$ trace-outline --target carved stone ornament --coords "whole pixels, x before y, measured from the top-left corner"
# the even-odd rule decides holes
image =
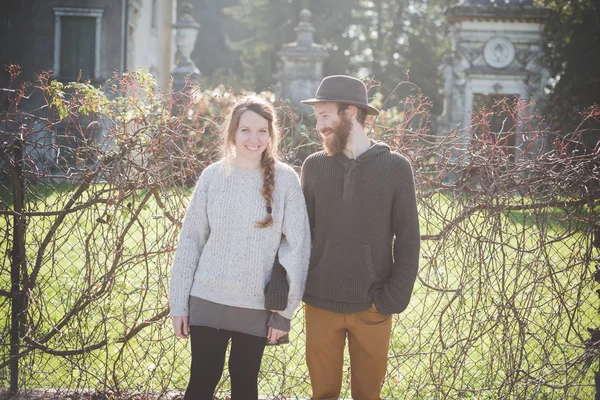
[[[490,39],[485,45],[483,51],[484,59],[489,66],[493,68],[500,69],[504,68],[511,64],[515,56],[515,50],[514,46],[510,40],[504,37],[497,36]]]
[[[468,80],[467,77],[467,71],[471,66],[471,65],[467,57],[460,53],[456,53],[456,58],[454,61],[454,74],[455,78],[454,80],[455,84],[459,89],[464,88]]]
[[[136,28],[140,18],[143,6],[143,0],[129,0],[128,2],[129,24],[132,28]]]

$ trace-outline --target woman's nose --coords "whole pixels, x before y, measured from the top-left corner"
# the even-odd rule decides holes
[[[256,132],[250,132],[249,139],[253,142],[257,142],[259,138],[258,133]]]

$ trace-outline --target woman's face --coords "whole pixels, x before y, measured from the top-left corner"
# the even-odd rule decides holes
[[[237,157],[247,161],[256,161],[260,162],[261,156],[266,148],[270,138],[269,129],[269,121],[258,114],[252,111],[247,110],[241,115],[238,128],[234,134],[236,159]]]

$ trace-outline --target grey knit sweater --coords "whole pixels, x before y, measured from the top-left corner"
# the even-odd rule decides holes
[[[371,148],[355,159],[349,159],[343,155],[329,156],[323,151],[312,154],[306,159],[302,169],[302,184],[306,199],[312,234],[312,250],[307,282],[303,299],[306,303],[332,312],[347,313],[362,311],[374,303],[378,311],[384,315],[401,312],[407,307],[413,288],[417,273],[420,245],[420,234],[412,169],[407,159],[399,154],[391,151],[387,145],[373,142]]]
[[[290,320],[300,301],[304,288],[310,250],[310,233],[304,198],[297,175],[292,168],[280,162],[276,162],[272,211],[273,225],[267,228],[256,228],[255,223],[264,219],[267,214],[265,202],[261,195],[262,177],[260,170],[245,170],[234,168],[223,159],[205,169],[197,183],[185,216],[173,264],[169,294],[171,311],[171,316],[189,316],[189,295],[224,305],[254,309],[265,309],[265,288],[270,278],[276,254],[287,275],[289,290],[287,306],[280,314]]]

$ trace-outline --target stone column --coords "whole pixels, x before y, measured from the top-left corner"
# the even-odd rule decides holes
[[[200,26],[194,19],[192,15],[193,7],[190,3],[182,3],[177,22],[172,26],[176,31],[175,38],[176,52],[175,61],[176,67],[172,70],[174,91],[181,90],[185,84],[185,78],[187,75],[192,83],[196,83],[200,75],[200,71],[191,58],[191,54],[194,48],[197,36]]]
[[[279,53],[280,61],[278,64],[278,71],[276,75],[277,82],[275,89],[278,94],[282,97],[289,100],[294,104],[300,105],[301,100],[314,97],[317,88],[323,76],[322,68],[324,60],[328,57],[327,50],[321,45],[314,43],[313,36],[315,29],[310,22],[312,15],[308,9],[303,9],[300,14],[300,24],[294,29],[297,33],[297,39],[294,43],[285,44]]]

